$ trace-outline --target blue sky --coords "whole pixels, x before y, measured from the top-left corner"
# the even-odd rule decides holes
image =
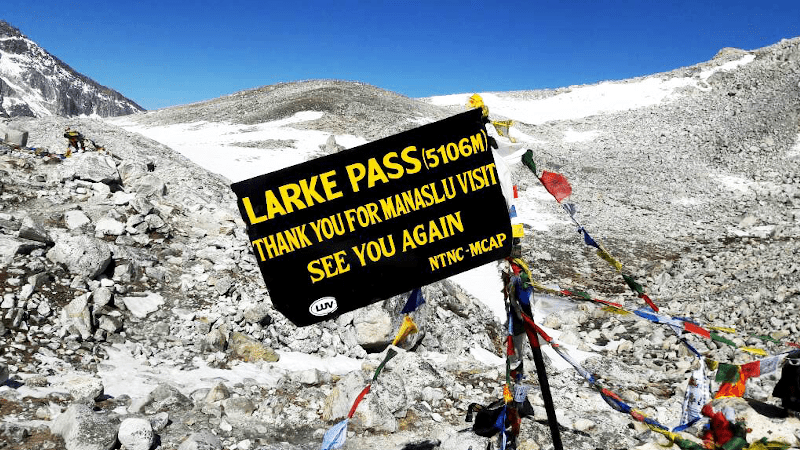
[[[800,37],[800,0],[743,1],[531,1],[468,2],[464,1],[306,1],[232,0],[227,2],[150,0],[131,2],[94,1],[4,0],[0,17],[81,73],[151,109],[199,101],[278,82],[320,78],[330,78],[361,81],[412,97],[474,92],[550,88],[644,75],[707,61],[722,47],[753,49],[772,44],[783,38]]]

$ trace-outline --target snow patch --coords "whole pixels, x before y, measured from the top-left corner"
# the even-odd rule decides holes
[[[607,81],[596,84],[570,87],[568,91],[547,98],[532,100],[513,97],[508,94],[480,93],[492,113],[530,124],[540,124],[550,121],[578,119],[603,113],[611,113],[651,106],[672,100],[679,89],[690,87],[703,90],[710,90],[706,82],[715,72],[732,70],[754,60],[754,55],[746,55],[742,58],[702,71],[694,77],[665,77],[653,76],[634,81]],[[435,105],[443,106],[466,105],[470,94],[453,94],[451,95],[431,97],[425,100]]]
[[[563,141],[568,143],[585,142],[592,141],[602,133],[598,130],[582,131],[578,131],[571,129],[567,129],[569,130],[564,131],[564,136]]]
[[[304,111],[287,118],[255,125],[246,125],[226,123],[197,122],[168,125],[145,126],[135,123],[133,119],[124,117],[105,120],[110,123],[157,141],[177,151],[209,171],[222,175],[233,182],[240,181],[304,162],[312,157],[326,141],[331,134],[319,131],[293,129],[290,125],[321,118],[325,113],[314,111]],[[367,143],[365,139],[350,135],[336,135],[337,143],[349,148]],[[286,142],[291,143],[283,146],[279,144],[271,148],[255,148],[243,146],[260,141]]]

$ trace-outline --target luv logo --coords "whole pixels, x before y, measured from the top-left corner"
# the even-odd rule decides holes
[[[313,315],[318,317],[327,315],[337,310],[338,306],[336,299],[333,297],[322,297],[311,304],[309,308],[309,312]]]

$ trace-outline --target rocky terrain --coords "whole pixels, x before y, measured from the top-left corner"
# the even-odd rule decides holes
[[[110,88],[106,87],[79,73],[28,38],[7,22],[0,20],[0,117],[10,117],[23,116],[38,117],[51,115],[68,116],[95,115],[103,117],[123,115],[143,111],[139,105]]]
[[[318,449],[325,431],[343,418],[385,355],[401,321],[402,295],[317,325],[297,329],[271,307],[227,181],[155,141],[98,119],[14,118],[9,126],[29,131],[28,148],[0,147],[0,340],[0,449]],[[579,220],[642,283],[663,314],[689,316],[703,324],[737,328],[728,337],[738,345],[759,347],[774,355],[789,350],[786,342],[799,342],[800,254],[800,38],[750,52],[728,50],[706,63],[645,79],[693,81],[655,105],[528,124],[488,102],[492,118],[515,117],[519,144],[498,137],[505,155],[530,147],[540,168],[565,174],[571,183]],[[457,450],[497,448],[497,441],[476,436],[464,419],[469,403],[485,404],[502,397],[504,329],[484,301],[450,279],[423,289],[427,302],[413,317],[421,331],[402,343],[349,424],[346,450],[434,448]],[[554,313],[536,318],[585,360],[582,364],[629,403],[665,425],[676,426],[694,358],[668,328],[631,315],[616,315],[595,304],[538,296],[538,304],[559,303]],[[200,121],[256,124],[310,110],[323,112],[323,117],[287,126],[374,139],[464,110],[411,99],[357,83],[312,81],[264,87],[215,100],[129,117],[144,128]],[[520,192],[518,210],[536,211],[523,241],[523,255],[538,283],[582,290],[633,309],[643,306],[614,271],[585,245],[568,217],[523,164],[512,163],[512,177]],[[565,449],[655,449],[665,439],[611,407],[574,372],[553,359],[547,365]],[[753,430],[749,438],[769,437],[800,448],[800,419],[761,416],[743,400],[715,400],[715,408],[730,404]],[[519,449],[553,448],[535,375],[528,374],[535,416],[522,421]],[[691,344],[707,358],[740,365],[758,357],[690,334]],[[105,146],[107,153],[87,152],[62,160],[67,124]],[[780,405],[770,394],[778,378],[773,373],[747,381],[747,399]],[[497,98],[533,103],[584,89],[573,86],[559,91],[496,93]],[[703,72],[749,55],[750,62],[704,77]],[[699,424],[684,434],[697,435]]]

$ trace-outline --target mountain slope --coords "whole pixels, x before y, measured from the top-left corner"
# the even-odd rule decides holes
[[[114,90],[100,85],[91,79],[77,72],[21,33],[20,31],[4,21],[0,21],[0,117],[30,116],[37,117],[52,115],[68,116],[97,115],[104,117],[129,114],[144,110],[139,105]]]

